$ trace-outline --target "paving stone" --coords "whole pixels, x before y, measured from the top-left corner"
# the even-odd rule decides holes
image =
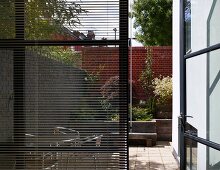
[[[146,157],[138,157],[138,160],[145,161],[147,161],[145,162],[149,161],[149,157],[148,156]]]
[[[148,153],[137,153],[137,158],[140,157],[149,157]]]
[[[179,166],[176,160],[172,154],[172,150],[171,147],[168,142],[158,142],[158,145],[155,147],[133,147],[129,148],[130,153],[129,158],[130,156],[130,164],[131,170],[143,170],[141,169],[148,170],[179,170]]]

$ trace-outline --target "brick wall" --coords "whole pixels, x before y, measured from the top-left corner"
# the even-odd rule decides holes
[[[114,76],[119,75],[119,49],[114,47],[84,47],[82,50],[82,69],[86,70],[89,73],[96,74],[100,74],[99,76],[100,78],[99,83],[104,84],[110,77]]]
[[[104,69],[100,71],[100,83],[104,84],[104,82],[112,76],[118,75],[119,68],[119,49],[115,47],[86,47],[82,49],[82,68],[86,70],[90,73],[98,72],[100,64],[104,66]],[[168,46],[163,46],[161,47],[150,47],[152,52],[152,69],[154,73],[154,77],[163,76],[171,76],[172,72],[172,47]],[[139,100],[141,99],[145,99],[146,97],[140,83],[139,78],[142,71],[144,69],[147,50],[143,47],[133,47],[129,54],[132,55],[132,79],[133,89],[135,97]]]
[[[150,50],[152,53],[152,69],[154,76],[154,77],[163,76],[171,76],[172,72],[172,47],[167,46],[163,46],[161,47],[148,47],[152,50]],[[143,47],[133,47],[132,50],[132,80],[133,88],[135,95],[136,98],[139,99],[145,99],[146,97],[144,91],[141,86],[141,82],[139,80],[140,75],[143,70],[145,66],[145,62],[147,53],[147,50]]]

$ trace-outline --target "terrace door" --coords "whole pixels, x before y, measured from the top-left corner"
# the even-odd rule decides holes
[[[220,117],[220,107],[219,103],[220,85],[219,81],[220,71],[220,57],[219,59],[220,51],[220,23],[219,19],[220,13],[220,1],[216,0],[206,0],[202,1],[198,0],[190,1],[192,0],[181,1],[181,10],[182,14],[181,25],[182,30],[181,35],[182,40],[181,77],[182,88],[181,95],[181,110],[182,114],[179,120],[182,122],[181,145],[181,169],[200,170],[215,170],[220,169],[220,137],[219,133],[220,127],[219,121]]]
[[[0,170],[29,169],[67,169],[71,170],[102,169],[127,169],[127,87],[128,45],[127,27],[128,23],[128,2],[123,0],[85,0],[80,1],[64,0],[1,0],[0,5],[0,131]]]

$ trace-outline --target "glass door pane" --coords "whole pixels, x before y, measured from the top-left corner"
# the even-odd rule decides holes
[[[189,139],[187,139],[185,140],[186,144],[186,166],[187,170],[197,170],[197,148],[198,150],[197,142],[194,141]]]

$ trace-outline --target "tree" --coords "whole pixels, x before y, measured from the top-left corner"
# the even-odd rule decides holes
[[[75,2],[66,0],[25,0],[25,33],[26,39],[46,39],[50,38],[54,33],[58,33],[62,32],[61,29],[64,26],[74,27],[78,24],[80,24],[79,15],[80,14],[87,11],[82,9],[80,5]],[[1,0],[0,5],[0,38],[6,39],[10,39],[15,37],[15,5],[14,0]]]
[[[134,22],[134,26],[137,30],[136,36],[137,40],[144,44],[146,46],[155,45],[159,46],[159,45],[163,46],[164,45],[171,45],[172,43],[172,0],[135,0],[133,6],[133,11],[132,16],[133,16],[135,20]]]

